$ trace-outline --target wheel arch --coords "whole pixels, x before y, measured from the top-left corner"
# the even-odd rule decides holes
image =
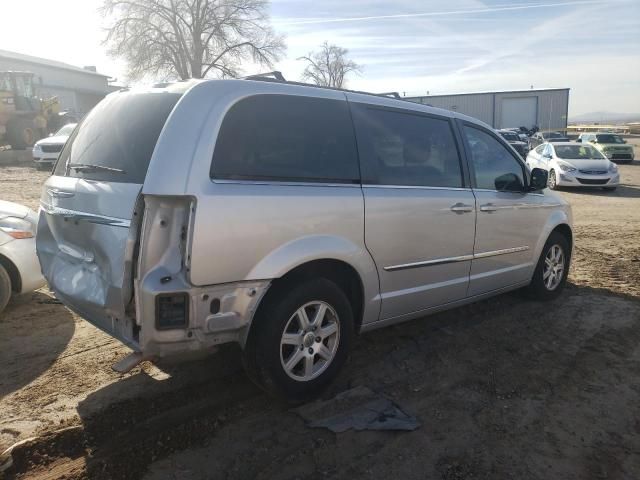
[[[263,308],[268,308],[269,303],[277,298],[293,286],[302,282],[315,278],[325,278],[337,284],[346,295],[353,310],[356,333],[360,330],[364,318],[365,302],[365,287],[361,276],[354,266],[342,260],[334,258],[323,258],[309,261],[295,266],[278,278],[273,279],[269,288],[257,307],[246,333],[246,339],[250,336],[255,324],[255,320],[259,317],[258,312]]]
[[[22,286],[22,281],[20,273],[18,269],[12,261],[7,257],[1,254],[0,255],[0,263],[5,269],[9,275],[11,282],[11,286],[12,292],[17,293],[21,292]]]

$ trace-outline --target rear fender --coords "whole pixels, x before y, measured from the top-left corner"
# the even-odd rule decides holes
[[[362,283],[364,299],[362,324],[378,320],[380,307],[378,276],[376,266],[369,252],[345,238],[328,235],[312,235],[299,238],[282,245],[265,256],[248,274],[246,280],[254,280],[279,278],[299,266],[312,261],[321,260],[336,260],[341,261],[353,267],[358,274]]]

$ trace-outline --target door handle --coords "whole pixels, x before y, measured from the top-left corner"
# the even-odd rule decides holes
[[[487,203],[489,204],[481,205],[480,210],[483,212],[492,213],[498,210],[498,209],[499,208],[491,203]]]
[[[464,204],[459,202],[455,204],[450,207],[450,210],[458,214],[468,213],[473,211],[473,206],[471,205]]]

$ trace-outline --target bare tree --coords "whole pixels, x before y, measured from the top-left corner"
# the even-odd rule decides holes
[[[346,86],[346,77],[350,72],[359,73],[362,71],[362,67],[353,61],[346,58],[349,50],[335,45],[330,45],[326,40],[317,52],[310,52],[307,56],[299,57],[298,60],[303,60],[308,63],[302,75],[303,80],[312,82],[317,85],[340,88]]]
[[[285,49],[283,37],[275,34],[269,23],[268,10],[269,0],[103,0],[102,15],[114,18],[105,40],[111,55],[122,58],[128,63],[128,77],[133,80],[149,76],[162,79],[177,78],[201,78],[215,73],[223,77],[235,77],[239,75],[241,63],[250,60],[262,66],[270,66],[281,57]]]

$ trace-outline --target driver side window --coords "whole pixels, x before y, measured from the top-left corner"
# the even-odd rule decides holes
[[[500,142],[491,135],[475,127],[465,126],[464,131],[466,139],[470,149],[471,157],[476,183],[476,188],[503,191],[514,191],[523,192],[525,183],[523,166]]]

